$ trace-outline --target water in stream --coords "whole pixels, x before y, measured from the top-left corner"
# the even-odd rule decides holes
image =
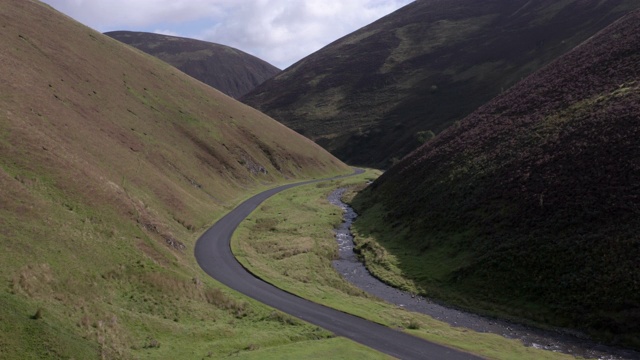
[[[475,331],[493,333],[512,339],[520,339],[525,345],[592,359],[640,359],[640,353],[630,350],[615,348],[595,343],[587,339],[561,332],[542,330],[500,320],[484,317],[452,308],[443,306],[425,298],[401,291],[386,284],[371,275],[353,251],[354,245],[350,227],[357,215],[352,208],[342,202],[341,198],[346,189],[342,188],[336,190],[329,195],[330,203],[342,208],[344,222],[335,230],[337,242],[339,246],[339,259],[333,262],[333,266],[345,279],[361,289],[379,298],[408,310],[423,313],[454,326],[464,327]]]

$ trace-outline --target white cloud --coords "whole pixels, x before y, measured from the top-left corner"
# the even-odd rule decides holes
[[[183,36],[182,35],[178,33],[171,30],[163,29],[156,29],[151,32],[158,34],[172,36],[179,37]]]
[[[60,11],[89,26],[101,31],[105,31],[122,27],[142,27],[157,24],[176,24],[208,18],[214,18],[221,15],[220,3],[224,4],[226,1],[196,0],[112,0],[108,1],[94,0],[43,0]]]
[[[164,33],[180,36],[197,38],[234,47],[259,57],[279,67],[283,68],[339,38],[407,4],[413,0],[195,0],[113,0],[109,1],[85,0],[43,0],[55,8],[85,24],[100,31],[121,30],[146,31],[155,32],[159,29]]]
[[[300,1],[284,0],[246,0],[241,2],[249,6],[239,6],[231,9],[229,20],[218,23],[198,36],[205,40],[221,43],[239,48],[249,52],[276,65],[287,66],[333,41],[385,15],[410,2],[406,0],[388,1],[354,0],[347,1],[311,0]]]

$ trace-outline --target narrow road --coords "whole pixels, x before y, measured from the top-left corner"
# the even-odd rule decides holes
[[[446,360],[479,359],[479,357],[424,340],[391,328],[314,303],[281,290],[249,273],[235,258],[231,251],[230,243],[233,232],[244,219],[266,199],[284,190],[297,186],[351,176],[363,173],[363,170],[357,169],[354,174],[328,179],[314,180],[281,186],[261,193],[245,201],[217,222],[198,239],[194,251],[197,262],[206,273],[225,285],[274,308],[359,343],[400,359],[439,359]]]

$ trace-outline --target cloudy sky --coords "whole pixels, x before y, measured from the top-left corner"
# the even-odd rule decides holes
[[[42,0],[51,6],[84,24],[101,32],[119,30],[146,31],[199,39],[231,46],[252,54],[282,69],[333,41],[413,1],[411,0],[109,0]]]

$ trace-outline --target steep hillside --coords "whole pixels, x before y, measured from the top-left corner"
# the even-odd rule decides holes
[[[640,148],[637,140],[640,135],[640,22],[640,12],[636,11],[611,26],[554,63],[526,79],[412,153],[384,174],[355,201],[364,216],[357,227],[361,237],[361,249],[367,256],[368,264],[393,283],[393,272],[409,277],[421,291],[473,308],[531,319],[544,323],[581,328],[608,339],[640,348],[640,237]],[[369,236],[380,239],[386,250],[364,240]],[[392,260],[385,259],[385,250]]]
[[[142,32],[116,31],[104,34],[163,60],[195,78],[213,87],[234,98],[239,98],[266,80],[276,75],[280,70],[272,65],[260,59],[234,48],[218,44],[186,38]]]
[[[295,64],[242,98],[244,102],[262,111],[315,141],[348,163],[385,168],[419,146],[424,141],[474,110],[537,69],[566,52],[612,22],[630,9],[640,7],[640,3],[634,0],[419,0],[333,43]]]
[[[0,2],[0,166],[0,277],[0,359],[91,358],[201,358],[210,354],[221,356],[249,347],[247,333],[255,335],[252,347],[269,346],[327,336],[313,327],[269,318],[263,307],[247,302],[208,279],[195,262],[192,251],[195,239],[217,218],[242,199],[264,187],[305,178],[351,172],[344,164],[310,141],[263,114],[236,101],[164,63],[75,22],[47,6],[33,0],[8,0]]]

